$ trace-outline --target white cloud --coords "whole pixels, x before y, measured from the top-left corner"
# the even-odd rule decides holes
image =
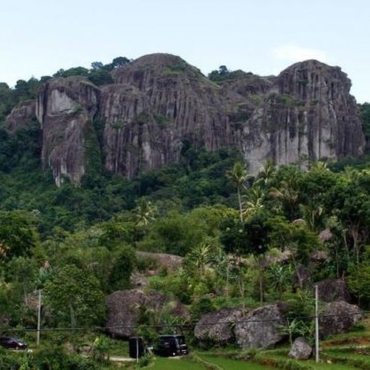
[[[314,59],[318,60],[322,62],[327,62],[327,57],[325,53],[319,50],[307,48],[300,47],[293,44],[288,44],[277,47],[272,50],[272,54],[274,58],[280,60],[288,62],[297,62],[309,59]]]

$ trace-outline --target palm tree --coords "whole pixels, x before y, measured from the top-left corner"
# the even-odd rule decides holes
[[[136,225],[140,227],[146,228],[150,222],[154,220],[155,219],[154,215],[155,211],[155,208],[151,202],[152,201],[147,201],[143,199],[141,199],[138,203],[138,204],[135,210],[136,218]]]
[[[204,275],[206,265],[210,263],[212,260],[212,249],[211,245],[204,243],[198,245],[191,250],[188,255],[189,261],[198,269],[201,279]]]
[[[269,276],[271,280],[271,286],[274,290],[278,292],[279,298],[281,301],[283,293],[287,287],[291,284],[293,272],[291,266],[291,265],[284,266],[277,263],[274,263],[268,267]]]
[[[258,183],[255,183],[249,190],[247,197],[247,201],[243,203],[243,219],[247,219],[251,217],[257,212],[263,209],[264,208],[263,201],[264,193],[262,189],[258,186],[256,184]]]
[[[272,198],[280,200],[280,201],[287,211],[288,211],[290,220],[294,220],[295,218],[296,209],[298,205],[299,201],[299,193],[296,189],[297,187],[293,179],[287,179],[289,180],[284,180],[280,182],[279,188],[271,188],[270,195]]]
[[[321,206],[310,203],[311,204],[305,205],[300,205],[300,208],[302,212],[304,221],[306,222],[306,224],[310,230],[314,230],[317,229],[318,224],[320,221],[322,217],[323,213],[323,207]]]
[[[266,186],[274,176],[276,172],[276,168],[274,163],[272,159],[268,159],[266,162],[265,166],[261,167],[261,168],[258,174],[256,183],[260,184],[264,187],[266,187]]]
[[[243,214],[242,205],[241,190],[246,187],[245,184],[249,176],[248,177],[247,171],[245,168],[244,164],[240,162],[236,162],[233,167],[232,170],[228,171],[227,174],[228,178],[230,178],[236,187],[237,191],[239,207],[239,215],[241,223],[243,223]]]
[[[230,271],[232,264],[232,257],[226,254],[222,248],[220,246],[216,247],[211,256],[210,263],[211,267],[216,271],[218,276],[222,282],[225,282],[225,292],[227,299],[229,296],[229,287],[230,275]]]

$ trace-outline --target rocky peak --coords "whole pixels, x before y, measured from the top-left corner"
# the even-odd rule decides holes
[[[190,77],[196,78],[202,76],[201,72],[196,68],[192,66],[179,57],[171,54],[158,53],[143,56],[137,59],[121,68],[116,69],[113,73],[113,78],[116,83],[127,83],[135,85],[140,89],[154,85],[162,78],[167,80],[167,77],[180,77],[181,79],[192,78]]]
[[[40,90],[35,109],[37,118],[41,125],[43,138],[42,159],[43,165],[52,169],[57,184],[61,183],[64,177],[78,183],[84,174],[89,163],[94,166],[88,152],[94,146],[94,152],[104,151],[105,169],[133,178],[144,171],[180,161],[186,147],[198,148],[203,147],[211,151],[227,146],[237,147],[244,156],[251,172],[255,174],[269,157],[278,165],[323,158],[339,159],[345,156],[359,156],[363,152],[365,141],[355,100],[349,93],[351,82],[339,67],[332,67],[314,60],[310,60],[294,64],[283,71],[277,76],[262,77],[241,71],[232,72],[224,79],[215,83],[204,76],[197,68],[192,66],[179,57],[169,54],[149,54],[111,72],[114,83],[98,88],[83,77],[58,78],[47,81]],[[32,116],[33,104],[27,103],[14,109],[6,122],[10,131],[19,127]],[[93,122],[98,123],[103,130],[102,140],[98,141]]]
[[[282,71],[265,95],[263,103],[254,111],[252,116],[245,128],[244,146],[245,158],[250,164],[252,172],[257,172],[260,166],[268,158],[272,158],[276,164],[286,164],[306,160],[317,160],[321,158],[339,159],[345,156],[358,156],[363,153],[365,142],[355,100],[349,93],[351,82],[339,67],[332,67],[315,60],[308,60],[293,65]]]
[[[305,61],[296,63],[287,68],[280,73],[277,84],[280,94],[288,94],[293,96],[297,99],[304,101],[308,100],[313,101],[325,98],[333,100],[344,94],[349,94],[351,83],[346,74],[337,66],[332,67],[316,60],[307,60]]]
[[[104,90],[101,108],[101,117],[105,124],[105,142],[104,149],[106,157],[105,168],[134,177],[141,171],[158,167],[179,161],[184,139],[199,147],[204,145],[207,150],[215,150],[223,146],[230,144],[233,140],[228,133],[228,123],[226,111],[218,88],[214,85],[194,67],[188,64],[179,57],[168,54],[152,54],[140,58],[126,66],[115,71],[113,75],[116,85],[108,87]],[[117,94],[117,85],[121,86],[121,92]],[[133,93],[127,93],[129,85]]]

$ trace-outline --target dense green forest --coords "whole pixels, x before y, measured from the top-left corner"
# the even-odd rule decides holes
[[[43,325],[50,328],[65,327],[92,328],[104,326],[105,314],[104,297],[114,291],[129,288],[131,273],[155,268],[155,261],[137,257],[136,251],[163,252],[184,257],[183,267],[173,274],[164,269],[150,280],[150,287],[175,297],[190,308],[193,320],[198,319],[200,314],[220,307],[236,305],[247,302],[254,305],[279,300],[294,302],[291,315],[311,314],[304,288],[296,281],[294,271],[300,266],[310,266],[312,283],[329,278],[345,277],[355,301],[366,311],[370,307],[370,160],[368,156],[355,160],[350,158],[337,163],[317,162],[308,164],[308,169],[303,170],[299,163],[277,168],[270,162],[254,177],[250,176],[237,151],[227,148],[212,153],[192,147],[191,143],[185,143],[180,163],[148,172],[132,180],[103,171],[86,174],[80,185],[65,183],[56,188],[51,174],[41,166],[41,130],[38,122],[30,122],[29,126],[10,134],[5,128],[5,118],[17,103],[35,98],[40,85],[49,78],[82,75],[98,85],[111,82],[110,70],[130,62],[121,56],[105,66],[94,62],[90,70],[80,67],[65,71],[61,70],[51,77],[18,81],[14,89],[0,82],[0,329],[4,331],[14,328],[36,328],[36,312],[26,305],[28,294],[42,288],[46,304],[52,315],[43,317]],[[370,137],[370,103],[360,105],[366,137]],[[226,67],[209,74],[216,83],[224,81],[230,73]],[[292,257],[283,263],[264,263],[269,255],[277,259],[287,250]],[[324,251],[326,258],[312,263],[311,255],[316,251]],[[160,316],[142,316],[143,329]]]

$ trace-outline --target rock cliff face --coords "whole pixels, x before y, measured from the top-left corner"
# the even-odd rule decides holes
[[[27,101],[22,103],[15,107],[6,119],[6,124],[7,130],[11,133],[17,130],[22,128],[26,128],[29,124],[29,122],[35,118],[35,101]]]
[[[182,147],[185,139],[199,146],[204,146],[208,150],[215,150],[223,146],[232,144],[233,140],[228,123],[224,103],[219,95],[217,86],[212,85],[197,69],[189,65],[179,57],[165,54],[155,54],[142,57],[133,62],[126,67],[116,70],[113,76],[116,84],[105,88],[102,95],[101,112],[101,118],[106,122],[104,132],[104,150],[106,154],[106,168],[115,172],[123,173],[131,177],[137,175],[139,171],[158,167],[179,161]]]
[[[293,65],[282,72],[275,81],[264,97],[263,101],[256,109],[244,129],[243,147],[246,159],[250,164],[252,172],[256,172],[259,166],[264,163],[267,158],[271,158],[277,164],[285,164],[295,162],[303,159],[317,160],[323,157],[337,159],[347,156],[359,156],[363,151],[365,142],[355,100],[349,93],[351,82],[339,67],[331,67],[314,60],[310,60]]]
[[[64,175],[72,181],[78,183],[85,172],[87,163],[86,152],[86,142],[93,131],[93,120],[98,109],[99,95],[99,90],[85,79],[73,77],[75,78],[55,79],[47,82],[40,91],[36,107],[36,115],[41,125],[43,136],[42,159],[44,166],[50,166],[52,170],[57,185],[60,185]]]
[[[179,161],[186,146],[203,147],[211,151],[227,146],[237,147],[242,153],[252,172],[256,173],[268,158],[272,158],[278,165],[306,159],[316,160],[325,157],[336,159],[362,154],[365,142],[355,100],[349,93],[350,81],[339,67],[333,67],[311,60],[295,64],[285,70],[277,77],[262,77],[240,71],[219,83],[212,82],[197,69],[176,56],[165,54],[152,54],[140,58],[111,72],[115,83],[98,88],[84,78],[74,77],[49,80],[41,89],[36,105],[36,115],[42,127],[43,135],[42,161],[45,167],[51,166],[57,185],[66,177],[78,183],[90,164],[94,165],[88,153],[93,142],[103,154],[105,168],[110,171],[133,177],[144,171]],[[22,117],[29,115],[30,104],[15,109],[7,120],[10,132],[22,124]],[[96,133],[94,127],[100,127],[102,132]]]

